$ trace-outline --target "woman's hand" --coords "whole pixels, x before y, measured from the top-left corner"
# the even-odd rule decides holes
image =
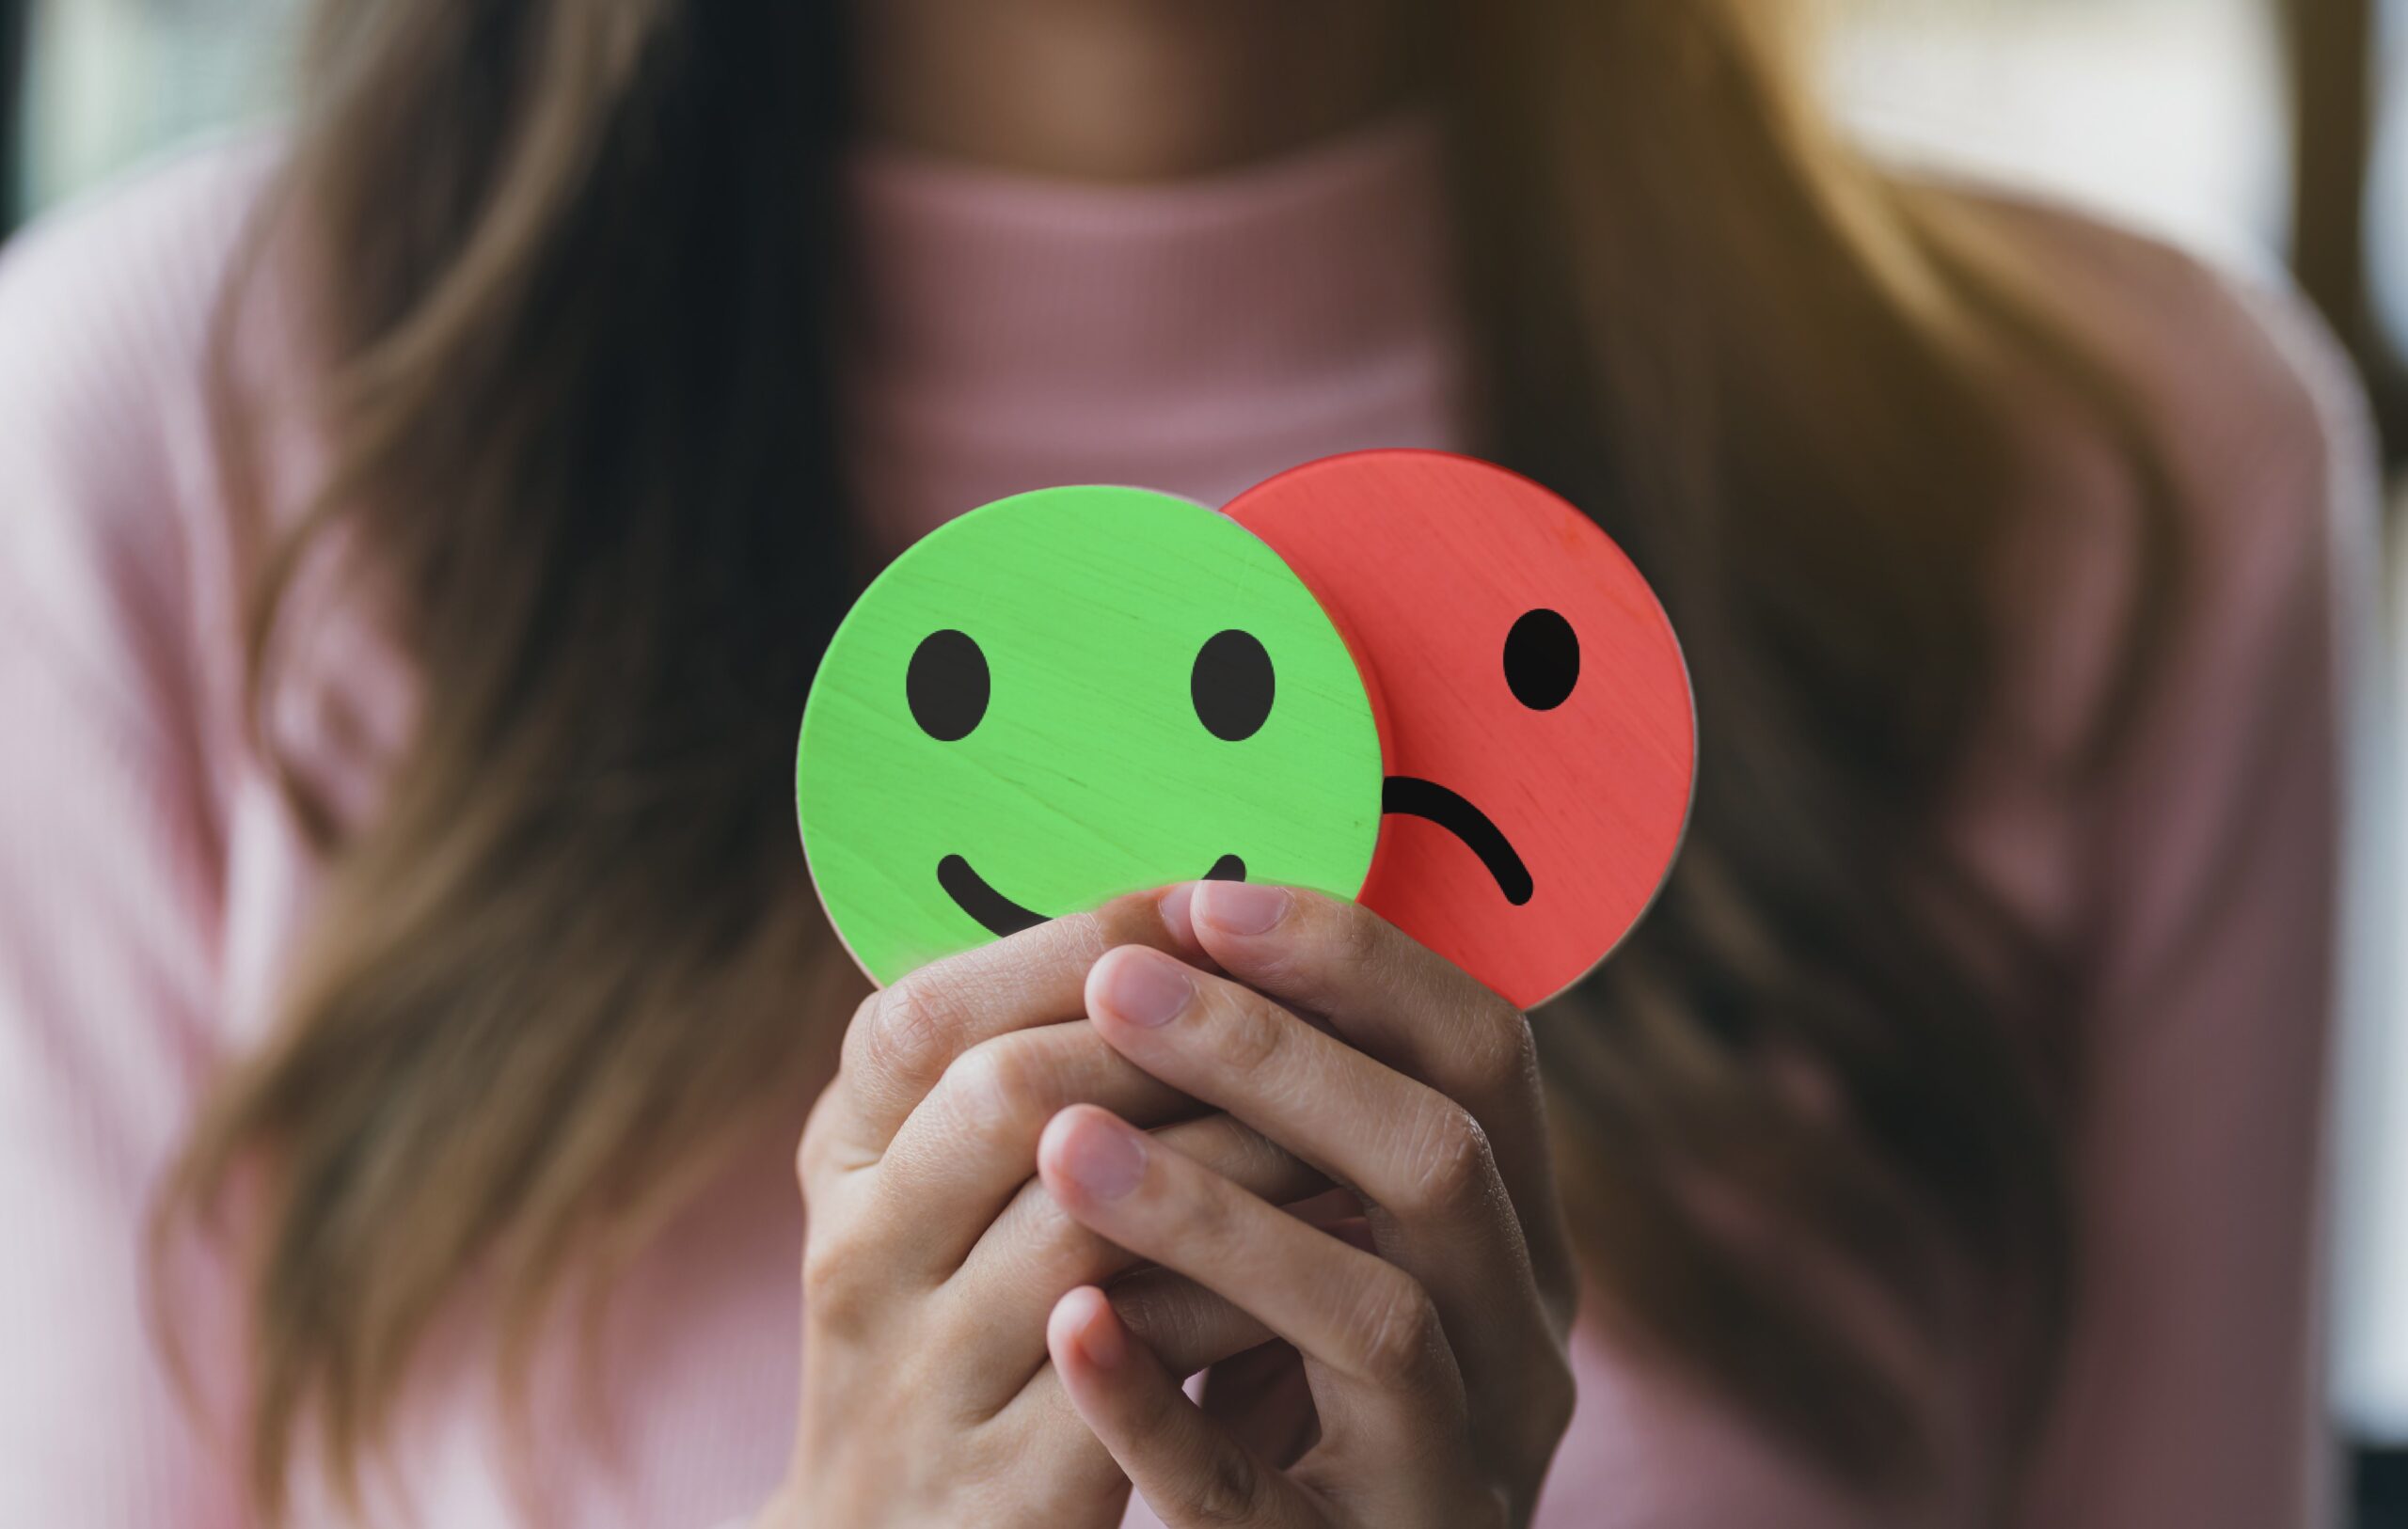
[[[1034,1180],[1037,1144],[1048,1120],[1072,1102],[1101,1102],[1119,1118],[1160,1127],[1163,1149],[1274,1203],[1313,1193],[1326,1183],[1288,1154],[1122,1059],[1085,1022],[1083,988],[1097,955],[1114,947],[1183,948],[1184,916],[1165,922],[1163,902],[1184,903],[1184,891],[1122,900],[1095,914],[1061,920],[924,969],[864,1001],[847,1034],[838,1076],[813,1110],[798,1159],[809,1217],[803,1267],[805,1347],[798,1438],[789,1482],[760,1525],[1043,1525],[1054,1529],[1117,1523],[1129,1484],[1069,1407],[1045,1351],[1046,1315],[1064,1291],[1120,1275],[1134,1260],[1065,1215]],[[1266,1341],[1259,1325],[1177,1277],[1153,1269],[1117,1281],[1124,1320],[1163,1362],[1182,1373]]]
[[[1086,985],[1087,1011],[1110,1046],[1167,1086],[1225,1110],[1362,1199],[1372,1253],[1303,1222],[1164,1133],[1146,1134],[1103,1107],[1069,1107],[1047,1125],[1038,1155],[1043,1182],[1069,1213],[1103,1237],[1227,1299],[1301,1352],[1321,1436],[1291,1467],[1264,1455],[1180,1392],[1182,1359],[1161,1356],[1093,1286],[1063,1296],[1049,1319],[1049,1347],[1076,1409],[1167,1525],[1466,1525],[1525,1523],[1573,1404],[1565,1345],[1576,1285],[1546,1153],[1541,1096],[1528,1024],[1505,1001],[1364,909],[1306,892],[1208,882],[1188,902],[1196,941],[1226,979],[1149,948],[1116,949],[1096,964]]]

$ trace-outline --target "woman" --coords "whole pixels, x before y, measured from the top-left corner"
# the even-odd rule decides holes
[[[27,235],[0,270],[8,916],[0,932],[8,1211],[0,1521],[74,1523],[1110,1524],[1135,1489],[1168,1523],[2305,1525],[2316,1486],[2313,1229],[2337,820],[2336,529],[2365,508],[2352,399],[2295,314],[2147,245],[2046,211],[1897,181],[1851,156],[1801,93],[1784,31],[1755,0],[1522,0],[1483,7],[894,0],[864,7],[324,0],[295,127],[277,143],[211,153]],[[1457,446],[1531,472],[1597,515],[1656,582],[1684,635],[1701,702],[1702,791],[1685,860],[1644,930],[1585,988],[1529,1021],[1359,910],[1269,888],[1174,888],[1034,930],[863,1000],[818,919],[789,823],[790,741],[817,648],[865,575],[946,513],[1045,481],[1133,481],[1214,500],[1304,458],[1365,445]],[[1200,1410],[1173,1381],[1213,1363]]]

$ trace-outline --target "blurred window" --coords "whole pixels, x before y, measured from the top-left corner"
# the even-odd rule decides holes
[[[2408,0],[2384,0],[2381,8],[2382,37],[2378,64],[2385,87],[2369,203],[2375,298],[2396,353],[2408,355]]]
[[[257,119],[276,105],[284,57],[283,39],[298,0],[32,0],[19,181],[25,213],[50,206],[197,134]]]
[[[1843,113],[1863,139],[1901,161],[1968,170],[2037,187],[2227,260],[2263,265],[2283,244],[2289,198],[2287,112],[2273,0],[1841,0],[1828,72]]]

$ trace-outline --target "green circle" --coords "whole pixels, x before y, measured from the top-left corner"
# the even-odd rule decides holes
[[[998,938],[988,893],[1039,918],[1085,910],[1127,891],[1202,877],[1235,856],[1246,877],[1354,897],[1367,875],[1380,823],[1381,751],[1370,702],[1344,641],[1307,588],[1268,546],[1228,518],[1188,501],[1127,487],[1046,489],[1001,500],[956,519],[916,543],[870,585],[836,632],[806,703],[796,768],[799,815],[812,875],[838,934],[871,978],[885,985],[924,964]],[[1258,726],[1244,702],[1209,727],[1198,712],[1197,656],[1213,638],[1247,633],[1270,658],[1269,707]],[[966,634],[983,659],[988,683],[982,710],[957,685],[932,733],[914,717],[912,659],[938,633]],[[930,649],[954,674],[965,645],[948,637]],[[1216,659],[1247,644],[1224,640]],[[1233,665],[1258,683],[1259,665]]]

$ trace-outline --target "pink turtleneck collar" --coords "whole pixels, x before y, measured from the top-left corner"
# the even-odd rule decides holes
[[[1008,493],[1063,482],[1124,481],[1221,503],[1260,478],[1320,454],[1371,446],[1457,444],[1457,366],[1435,126],[1419,117],[1399,118],[1258,166],[1165,185],[1105,186],[1008,175],[881,147],[857,150],[849,181],[859,273],[849,436],[861,506],[884,551],[895,551],[945,518]]]

